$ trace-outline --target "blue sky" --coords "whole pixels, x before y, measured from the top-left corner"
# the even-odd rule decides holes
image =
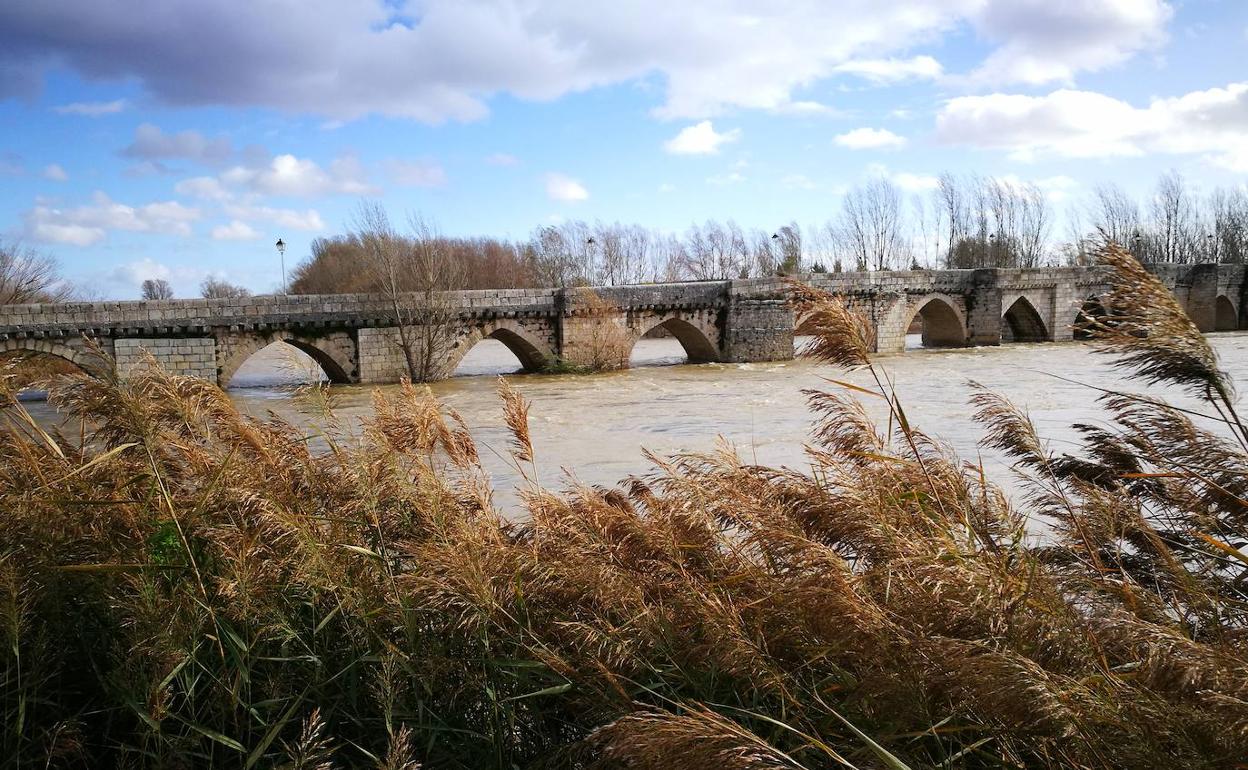
[[[711,217],[769,230],[783,223],[820,224],[835,214],[846,187],[885,174],[909,194],[926,194],[938,172],[1007,176],[1040,184],[1059,216],[1104,181],[1144,197],[1160,172],[1177,168],[1199,189],[1243,185],[1248,175],[1248,4],[1237,0],[778,0],[774,2],[548,2],[544,0],[301,0],[44,0],[34,3],[0,0],[0,235],[55,255],[69,277],[100,297],[133,297],[142,278],[165,277],[185,297],[210,273],[264,292],[281,283],[274,240],[286,240],[288,266],[306,256],[311,239],[343,231],[361,197],[379,200],[398,218],[419,211],[447,234],[525,237],[537,226],[566,219],[626,221],[674,231]]]

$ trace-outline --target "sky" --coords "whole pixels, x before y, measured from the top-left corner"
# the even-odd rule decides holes
[[[1085,199],[1097,183],[1111,182],[1144,197],[1162,172],[1178,170],[1199,190],[1244,185],[1248,175],[1248,2],[1234,0],[611,0],[0,0],[0,238],[54,255],[66,276],[97,298],[134,298],[144,278],[169,279],[177,296],[193,296],[208,275],[268,293],[282,284],[277,238],[287,243],[286,269],[307,256],[312,239],[344,232],[361,200],[379,201],[397,222],[418,213],[446,234],[526,238],[535,227],[575,219],[629,222],[674,232],[712,217],[762,229],[828,221],[851,186],[884,175],[908,194],[928,194],[938,173],[993,175],[1036,183],[1059,213]]]

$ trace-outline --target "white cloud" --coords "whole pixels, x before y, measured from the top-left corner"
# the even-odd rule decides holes
[[[82,246],[92,245],[105,239],[110,231],[117,230],[148,233],[160,233],[186,236],[191,234],[191,223],[200,218],[201,211],[174,201],[155,202],[138,206],[131,206],[113,201],[104,193],[97,191],[91,204],[65,209],[53,207],[40,202],[24,215],[26,231],[33,240]]]
[[[44,178],[52,181],[61,182],[67,181],[69,177],[66,171],[58,164],[54,163],[48,165],[43,169],[42,174]]]
[[[220,177],[195,177],[179,181],[174,190],[179,194],[218,204],[221,212],[235,221],[230,224],[236,233],[243,233],[241,229],[233,226],[240,223],[259,222],[282,228],[306,231],[322,231],[327,226],[318,211],[311,209],[301,210],[264,205],[262,195],[249,189],[237,189],[224,183]],[[215,238],[227,237],[226,230],[219,228],[212,233]],[[254,181],[248,175],[243,181]]]
[[[235,166],[220,174],[220,181],[227,186],[243,188],[260,194],[284,196],[317,197],[336,194],[353,195],[373,195],[378,190],[367,182],[363,169],[354,156],[343,156],[333,161],[328,168],[323,168],[313,160],[283,153],[264,166]]]
[[[1248,172],[1248,81],[1174,97],[1155,99],[1143,108],[1099,93],[1061,89],[1044,96],[995,94],[952,98],[937,115],[936,134],[939,141],[1007,151],[1016,159],[1027,160],[1043,155],[1078,158],[1142,155],[1146,153],[1193,154],[1233,171]]]
[[[227,224],[215,226],[211,231],[211,238],[218,240],[254,240],[259,238],[261,234],[245,222],[237,220],[233,220]]]
[[[514,155],[499,152],[487,156],[485,160],[488,164],[496,166],[514,166],[519,164],[519,160]]]
[[[939,180],[933,175],[902,171],[897,173],[889,169],[885,164],[873,163],[867,166],[866,173],[867,177],[881,178],[887,180],[906,193],[917,194],[929,192],[937,188]]]
[[[590,193],[580,182],[563,174],[551,172],[545,175],[545,188],[548,196],[551,200],[572,202],[588,199]]]
[[[3,96],[38,83],[54,70],[66,70],[85,80],[129,80],[153,101],[180,106],[256,107],[343,121],[374,113],[431,122],[480,119],[488,113],[488,100],[502,94],[523,100],[549,100],[603,86],[642,82],[662,88],[656,114],[667,119],[700,120],[738,109],[788,110],[797,96],[848,62],[888,61],[967,23],[996,47],[976,77],[1031,82],[1071,78],[1076,72],[1102,69],[1157,43],[1171,14],[1163,0],[893,0],[889,2],[802,0],[765,4],[711,0],[659,0],[516,3],[509,0],[431,0],[399,6],[379,0],[306,0],[294,15],[285,4],[239,0],[146,2],[126,14],[99,0],[46,0],[0,3],[0,70],[6,73]],[[187,55],[189,39],[196,51],[213,51],[213,56]],[[931,72],[930,64],[910,65],[913,72]]]
[[[412,187],[437,187],[446,184],[446,175],[444,169],[436,163],[423,161],[407,161],[394,159],[386,162],[386,169],[392,181],[397,185]]]
[[[886,129],[879,129],[867,127],[862,127],[837,136],[833,139],[837,145],[855,150],[884,149],[897,149],[906,145],[906,139]]]
[[[837,109],[819,102],[807,100],[790,101],[773,108],[772,111],[781,114],[801,116],[835,116],[841,114]]]
[[[834,72],[854,75],[878,83],[891,83],[911,79],[934,79],[942,76],[943,68],[939,61],[930,56],[922,55],[906,59],[895,58],[877,59],[856,59],[848,61],[835,67]]]
[[[216,177],[196,177],[180,181],[175,186],[175,190],[178,194],[208,200],[228,200],[233,196],[221,183]]]
[[[922,193],[934,190],[938,187],[939,181],[937,177],[930,175],[907,172],[895,172],[887,177],[902,190],[908,193]]]
[[[92,278],[93,284],[104,284],[112,287],[111,295],[136,296],[142,283],[148,279],[169,281],[173,286],[175,296],[197,296],[196,286],[213,272],[198,266],[172,266],[156,261],[148,256],[97,272]]]
[[[133,142],[121,151],[121,156],[142,161],[154,161],[179,158],[210,164],[225,163],[233,154],[231,143],[224,137],[209,139],[197,131],[189,130],[171,134],[150,123],[143,123],[136,130]]]
[[[109,277],[113,282],[137,287],[145,280],[168,280],[173,277],[173,272],[167,265],[155,261],[148,257],[144,257],[143,259],[126,263],[115,268],[110,272]]]
[[[1056,175],[1037,179],[1031,182],[1042,191],[1047,199],[1053,203],[1061,203],[1069,199],[1072,193],[1080,187],[1079,182],[1071,177],[1064,175]]]
[[[90,117],[99,117],[105,115],[118,113],[127,108],[127,102],[123,99],[104,102],[75,102],[55,107],[54,111],[60,114],[75,115]]]
[[[723,144],[730,143],[738,140],[741,133],[739,129],[733,129],[723,133],[718,133],[714,129],[711,121],[706,120],[682,129],[676,136],[664,143],[664,149],[668,152],[674,154],[716,154]]]
[[[1090,2],[1086,0],[1012,0],[1008,2],[989,2],[971,16],[972,22],[980,35],[1001,45],[971,74],[974,80],[996,84],[1014,82],[1037,84],[1052,82],[1071,82],[1079,71],[1098,71],[1125,61],[1135,53],[1157,47],[1166,39],[1165,29],[1174,12],[1165,0],[1114,0],[1107,2]]]
[[[660,184],[657,189],[659,193],[670,193],[675,192],[677,188],[674,184],[664,182]]]
[[[312,232],[325,230],[326,226],[319,212],[311,208],[303,211],[292,209],[249,204],[228,203],[222,209],[229,216],[243,220],[269,223],[278,227]]]

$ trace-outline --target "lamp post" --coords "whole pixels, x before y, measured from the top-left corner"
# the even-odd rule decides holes
[[[284,255],[286,248],[285,242],[279,237],[275,244],[277,250],[281,261],[282,279],[282,293],[283,295],[287,294],[287,284],[285,267],[284,262]]]
[[[594,264],[596,253],[595,247],[597,243],[594,237],[591,236],[585,241],[589,262],[585,267],[588,274],[584,277],[592,283],[592,277],[595,266]],[[609,284],[614,285],[614,276],[607,276],[606,279]]]

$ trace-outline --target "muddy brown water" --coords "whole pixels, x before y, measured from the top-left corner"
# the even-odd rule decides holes
[[[747,461],[805,469],[803,450],[812,421],[802,390],[814,388],[834,389],[829,377],[868,386],[866,372],[845,373],[810,360],[770,363],[687,365],[678,340],[642,339],[634,352],[634,369],[597,375],[515,375],[510,381],[531,402],[530,425],[541,483],[558,488],[570,473],[585,483],[609,485],[652,469],[642,454],[643,447],[661,455],[712,449],[718,437],[730,442]],[[1074,422],[1104,423],[1094,387],[1162,395],[1184,405],[1194,405],[1180,394],[1131,381],[1085,343],[1024,343],[980,348],[919,350],[914,337],[906,353],[877,359],[878,367],[892,379],[913,425],[951,445],[966,461],[981,462],[990,477],[1014,493],[1018,490],[1007,460],[978,446],[984,431],[971,418],[969,381],[978,382],[1025,407],[1054,451],[1073,448]],[[509,439],[496,390],[496,376],[518,370],[518,362],[500,342],[486,339],[467,354],[455,378],[429,386],[440,399],[463,415],[480,447],[481,459],[493,478],[499,504],[513,507],[520,476],[508,460]],[[254,356],[236,376],[230,394],[242,410],[259,416],[270,411],[309,428],[320,419],[316,409],[292,397],[287,385],[319,375],[310,359],[279,342]],[[1248,380],[1248,331],[1210,335],[1224,366],[1240,384]],[[370,396],[375,386],[334,386],[337,409],[346,424],[356,426],[371,412]],[[51,425],[60,419],[44,402],[26,404],[40,422]],[[871,412],[885,417],[883,405],[866,398]]]

